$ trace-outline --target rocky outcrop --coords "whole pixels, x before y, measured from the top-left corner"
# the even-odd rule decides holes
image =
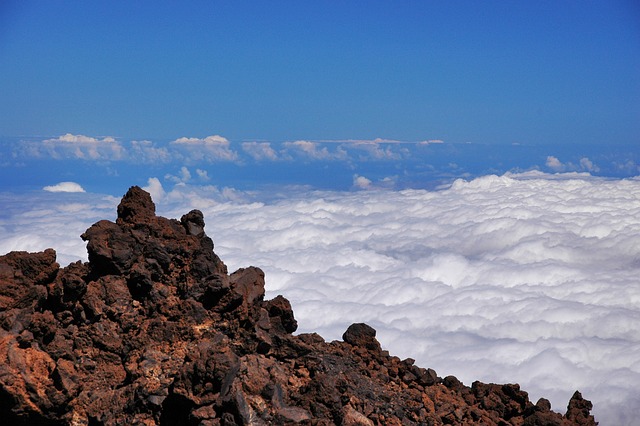
[[[203,214],[195,209],[177,220],[158,217],[149,194],[133,186],[121,201],[116,222],[99,221],[81,236],[87,243],[89,263],[76,262],[60,270],[52,249],[39,253],[12,252],[0,258],[0,417],[6,425],[250,425],[285,424],[328,425],[408,425],[473,424],[494,425],[595,425],[590,403],[576,391],[564,416],[551,411],[549,401],[542,399],[534,406],[517,384],[484,384],[476,381],[469,388],[451,375],[442,379],[432,370],[416,366],[413,359],[402,360],[381,349],[374,329],[365,324],[354,324],[345,331],[342,341],[326,342],[318,334],[292,334],[298,328],[290,304],[283,296],[264,301],[264,272],[253,266],[229,274],[223,262],[214,254],[212,240],[205,234]]]

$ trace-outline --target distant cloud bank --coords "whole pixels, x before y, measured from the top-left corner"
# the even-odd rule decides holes
[[[263,185],[304,185],[321,189],[436,189],[447,185],[457,178],[472,179],[483,175],[542,171],[552,173],[586,173],[596,176],[620,178],[640,175],[640,154],[634,146],[613,151],[607,146],[577,147],[565,144],[561,147],[462,143],[451,143],[438,139],[403,141],[386,138],[359,139],[270,141],[260,140],[235,142],[218,134],[202,137],[185,136],[163,141],[137,140],[125,141],[112,136],[88,136],[80,134],[67,133],[56,138],[0,140],[0,188],[11,188],[10,177],[20,170],[32,170],[31,177],[50,169],[59,172],[55,179],[74,181],[80,184],[104,187],[107,181],[117,180],[124,185],[133,182],[143,185],[150,176],[157,178],[161,185],[210,183],[236,187],[240,179],[245,186],[253,182]],[[48,181],[33,178],[35,187],[42,188]],[[354,174],[362,178],[354,181]]]

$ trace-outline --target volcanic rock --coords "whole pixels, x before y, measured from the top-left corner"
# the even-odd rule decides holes
[[[6,425],[279,425],[438,425],[442,424],[525,425],[595,425],[590,403],[576,391],[564,416],[550,410],[550,403],[543,398],[534,406],[517,384],[486,384],[475,381],[470,388],[451,375],[440,379],[434,370],[417,367],[412,359],[401,360],[381,348],[374,329],[364,323],[350,325],[341,341],[327,342],[315,333],[292,335],[298,327],[289,301],[281,295],[265,302],[265,278],[262,269],[248,266],[229,275],[226,267],[214,252],[213,241],[206,235],[203,214],[195,209],[178,220],[158,217],[149,193],[132,186],[118,207],[116,223],[104,220],[93,225],[81,236],[87,243],[89,263],[76,262],[60,269],[52,249],[39,253],[13,252],[0,257],[0,417]]]

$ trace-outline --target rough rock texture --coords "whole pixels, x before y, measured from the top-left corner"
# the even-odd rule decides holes
[[[354,324],[343,334],[344,341],[326,342],[316,334],[292,335],[297,326],[290,304],[283,296],[264,301],[264,273],[254,266],[228,274],[225,264],[213,253],[213,241],[205,235],[203,214],[195,209],[178,220],[157,217],[150,195],[135,186],[122,198],[116,223],[100,220],[81,236],[87,243],[89,263],[76,262],[60,270],[52,249],[39,253],[12,252],[0,258],[0,420],[7,425],[251,425],[284,424],[330,425],[438,425],[443,424],[524,425],[595,425],[590,403],[576,391],[564,416],[551,411],[549,402],[543,398],[534,406],[517,384],[487,384],[476,382],[469,388],[452,376],[439,378],[434,370],[417,367],[412,359],[401,360],[381,349],[373,329],[365,324]]]

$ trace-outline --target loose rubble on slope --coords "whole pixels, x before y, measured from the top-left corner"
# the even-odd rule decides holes
[[[205,233],[202,213],[194,209],[179,220],[158,217],[149,194],[133,186],[121,201],[116,222],[99,221],[81,236],[87,243],[89,263],[76,262],[60,270],[54,249],[38,253],[14,252],[0,257],[0,419],[7,425],[260,425],[272,424],[336,425],[595,425],[590,402],[575,392],[564,415],[551,411],[549,401],[541,399],[534,405],[517,384],[486,384],[475,381],[469,388],[452,376],[441,378],[433,370],[416,366],[413,359],[402,360],[381,349],[373,329],[365,324],[353,324],[345,331],[342,341],[326,342],[317,333],[294,335],[297,325],[289,301],[281,296],[264,301],[264,272],[253,266],[228,274],[226,266],[213,251],[213,242]]]

